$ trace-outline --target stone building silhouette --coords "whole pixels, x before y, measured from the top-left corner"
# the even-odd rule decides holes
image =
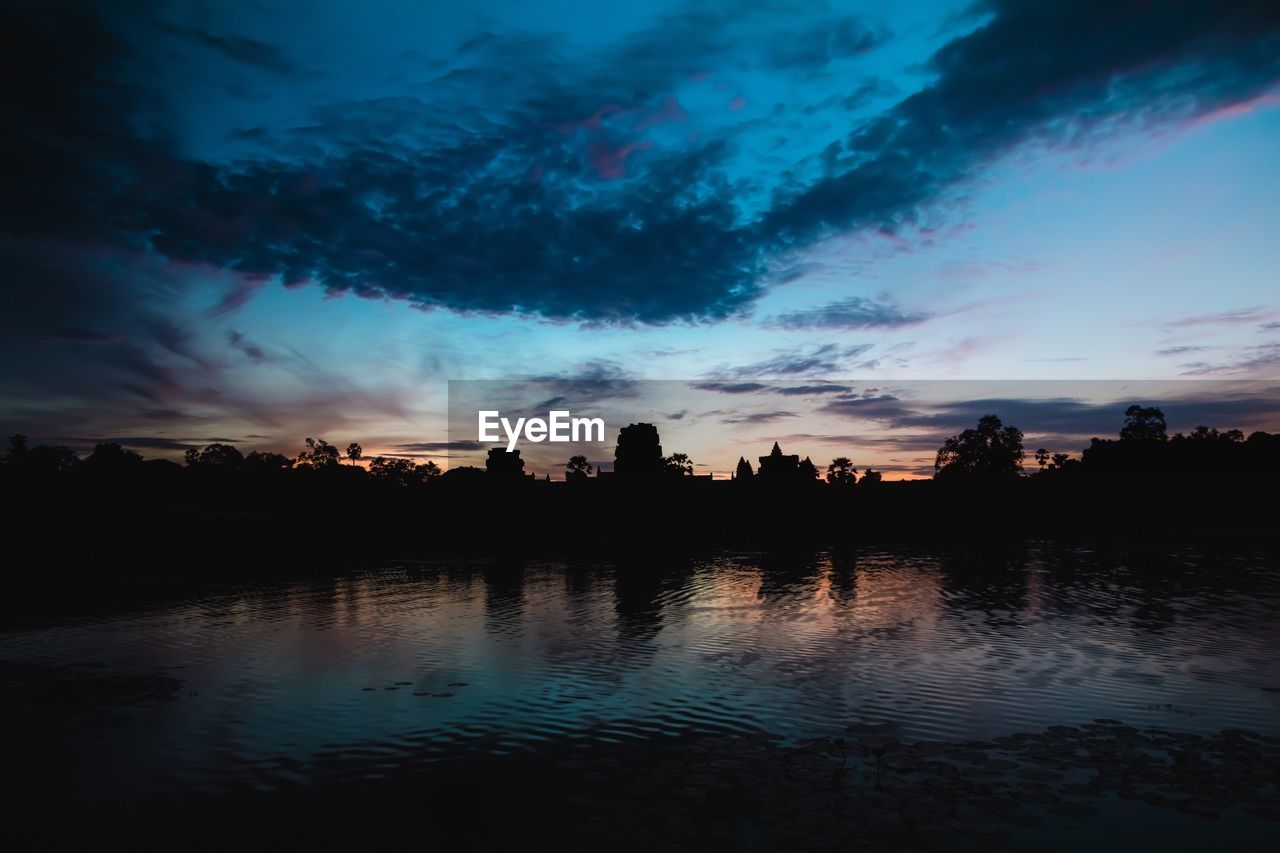
[[[759,457],[759,466],[757,470],[757,476],[766,479],[776,479],[793,478],[798,475],[800,460],[798,454],[785,455],[776,441],[770,454]]]
[[[665,473],[664,460],[657,430],[654,425],[646,423],[635,423],[623,428],[619,432],[615,454],[614,472],[619,476],[648,475],[656,476]]]
[[[803,461],[797,454],[784,454],[776,441],[769,455],[759,457],[759,467],[755,476],[766,481],[810,481],[817,478],[817,468],[807,456]]]

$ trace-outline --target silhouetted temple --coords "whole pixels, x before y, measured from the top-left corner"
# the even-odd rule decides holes
[[[654,425],[646,423],[629,424],[620,430],[616,446],[614,470],[616,474],[625,476],[636,475],[658,476],[664,473],[665,467],[658,431]]]
[[[769,455],[759,457],[759,464],[757,476],[764,478],[791,478],[796,476],[799,471],[800,460],[798,454],[787,455],[782,453],[779,443],[775,442]]]

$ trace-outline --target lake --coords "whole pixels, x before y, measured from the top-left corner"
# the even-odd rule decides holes
[[[124,802],[156,792],[213,792],[306,784],[318,766],[357,761],[372,776],[406,761],[529,752],[562,742],[617,743],[698,732],[769,732],[791,742],[837,734],[851,724],[884,724],[905,741],[981,738],[1109,717],[1127,724],[1208,733],[1235,728],[1280,735],[1280,630],[1277,626],[1280,580],[1273,553],[1240,548],[1227,555],[1189,548],[1092,549],[1035,543],[988,552],[860,548],[854,553],[721,553],[699,558],[639,558],[625,562],[454,563],[422,561],[242,587],[224,585],[70,618],[30,618],[0,633],[0,662],[10,674],[9,701],[31,703],[19,723],[9,722],[10,747],[33,796]]]

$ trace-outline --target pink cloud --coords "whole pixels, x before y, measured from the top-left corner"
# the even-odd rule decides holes
[[[625,177],[625,159],[636,150],[650,149],[654,144],[648,139],[618,147],[612,147],[602,142],[593,142],[588,148],[588,153],[592,167],[601,178],[612,180]]]
[[[558,126],[560,131],[567,134],[579,128],[597,132],[602,129],[604,120],[611,115],[622,115],[637,112],[635,108],[627,108],[615,103],[610,103],[602,106],[589,118],[582,120],[566,122]]]
[[[951,344],[943,349],[940,354],[940,360],[949,364],[956,365],[980,353],[985,348],[984,341],[971,337],[962,339]]]
[[[1196,117],[1188,123],[1188,127],[1199,126],[1250,114],[1263,109],[1274,108],[1280,105],[1280,93],[1270,92],[1246,101],[1221,107]]]
[[[633,130],[640,131],[650,127],[673,122],[683,122],[688,120],[688,115],[679,103],[675,96],[669,96],[660,107],[641,120],[634,126]]]
[[[733,111],[738,111],[744,108],[747,102],[740,94],[728,102],[727,107]]]

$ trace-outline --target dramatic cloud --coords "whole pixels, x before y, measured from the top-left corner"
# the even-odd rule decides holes
[[[798,192],[765,215],[766,232],[791,242],[809,240],[834,230],[877,225],[891,227],[914,217],[913,208],[965,175],[968,169],[1024,140],[1078,142],[1106,128],[1109,121],[1128,115],[1150,120],[1166,115],[1207,112],[1224,104],[1252,98],[1276,82],[1280,67],[1276,46],[1280,12],[1268,2],[1233,4],[1230,9],[1211,2],[1183,2],[1159,8],[1101,2],[1027,2],[999,0],[985,5],[994,17],[976,30],[947,44],[933,56],[928,66],[938,74],[936,81],[849,136],[840,160],[847,168]]]
[[[307,77],[284,48],[219,27],[174,23],[168,6],[149,4],[113,9],[109,20],[82,4],[19,4],[5,7],[11,74],[6,90],[8,184],[3,221],[10,234],[40,232],[72,249],[102,242],[280,281],[469,312],[510,312],[595,321],[652,323],[723,318],[740,310],[767,288],[773,259],[835,232],[858,228],[895,229],[991,158],[1026,140],[1078,144],[1118,122],[1201,115],[1255,97],[1280,78],[1280,11],[1274,2],[1139,4],[992,1],[982,8],[986,22],[946,44],[926,63],[932,80],[877,116],[833,113],[821,171],[781,162],[773,176],[739,171],[733,163],[767,161],[734,145],[734,121],[752,122],[750,93],[724,95],[728,108],[713,117],[682,104],[676,93],[704,68],[754,62],[786,77],[853,60],[888,43],[890,36],[877,24],[838,16],[787,26],[787,16],[722,2],[666,18],[599,51],[570,52],[553,36],[487,33],[420,67],[418,79],[384,94],[313,106],[309,121],[288,129],[247,128],[242,138],[269,139],[269,153],[220,160],[192,158],[176,143],[164,109],[191,71],[146,76],[179,43],[250,70],[299,81]],[[866,327],[912,322],[856,300],[782,317],[783,326]],[[867,80],[855,78],[848,91],[856,96]],[[221,310],[235,310],[239,290]]]

